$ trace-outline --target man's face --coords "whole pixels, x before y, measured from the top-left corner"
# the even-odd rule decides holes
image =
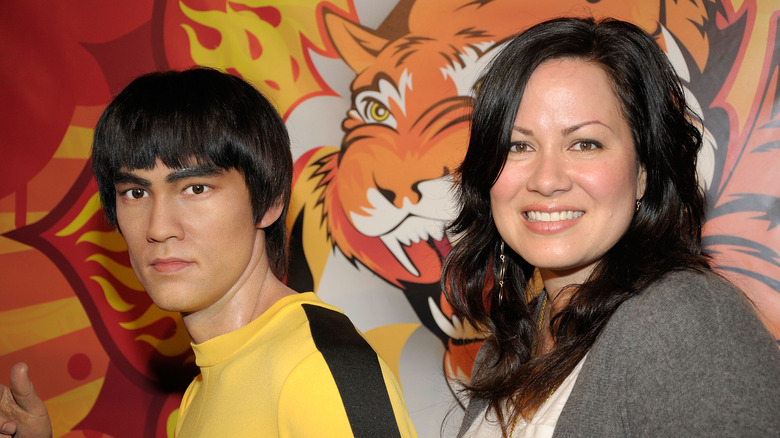
[[[131,264],[138,278],[155,304],[164,310],[181,312],[186,315],[196,312],[210,314],[226,307],[232,297],[240,293],[259,266],[266,263],[264,233],[254,221],[249,194],[243,175],[238,171],[195,165],[181,169],[168,168],[159,161],[152,170],[123,170],[115,185],[116,191],[117,222],[127,243]]]

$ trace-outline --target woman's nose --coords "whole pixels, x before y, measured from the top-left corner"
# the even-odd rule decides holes
[[[539,150],[533,159],[531,167],[531,172],[527,181],[527,186],[530,191],[534,191],[546,196],[551,196],[559,191],[565,191],[571,189],[572,185],[572,181],[569,175],[567,162],[562,152],[548,149]]]

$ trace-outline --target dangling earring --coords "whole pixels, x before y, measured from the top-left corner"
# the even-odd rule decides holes
[[[636,211],[640,211],[639,210],[642,204],[641,200],[637,199],[636,202]]]
[[[501,264],[499,274],[499,282],[498,280],[499,288],[498,302],[501,306],[503,299],[503,292],[504,280],[506,265],[506,258],[504,252],[504,243],[502,240],[500,247],[500,253],[499,257]]]

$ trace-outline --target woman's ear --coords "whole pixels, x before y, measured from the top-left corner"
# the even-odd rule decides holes
[[[262,229],[266,228],[271,225],[278,220],[284,208],[282,201],[278,201],[267,210],[256,224],[257,228]]]
[[[636,199],[642,199],[645,193],[646,189],[646,184],[647,174],[646,170],[644,166],[640,164],[639,166],[637,178],[637,188]]]

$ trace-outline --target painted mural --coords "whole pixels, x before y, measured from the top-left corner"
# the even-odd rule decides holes
[[[0,74],[1,142],[0,183],[0,379],[4,382],[13,363],[27,361],[38,392],[47,401],[56,437],[172,437],[181,393],[196,372],[186,332],[178,316],[155,308],[132,273],[122,237],[105,226],[89,164],[91,133],[104,106],[133,78],[148,71],[185,68],[197,64],[213,66],[248,79],[273,100],[291,132],[295,165],[293,197],[288,219],[292,253],[288,284],[300,291],[314,290],[326,301],[343,308],[398,375],[420,437],[450,436],[441,420],[459,416],[456,380],[470,376],[472,359],[480,342],[478,332],[451,314],[438,284],[442,261],[451,246],[442,227],[453,217],[452,172],[465,154],[474,83],[503,40],[539,20],[560,15],[612,16],[636,23],[655,36],[682,78],[691,104],[701,117],[706,141],[697,169],[709,203],[703,242],[723,273],[747,292],[773,335],[780,340],[780,178],[780,85],[779,2],[767,0],[622,1],[414,0],[142,0],[131,2],[80,1],[76,2],[3,2],[0,6],[0,35],[4,44]]]

